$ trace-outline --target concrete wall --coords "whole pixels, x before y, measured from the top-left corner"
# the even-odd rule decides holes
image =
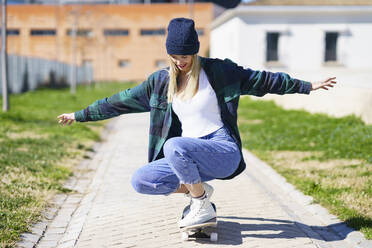
[[[258,70],[280,71],[288,73],[293,77],[309,81],[321,80],[329,76],[336,76],[339,83],[336,88],[328,92],[312,92],[310,96],[295,95],[279,96],[266,96],[262,99],[273,99],[279,104],[287,108],[302,108],[314,112],[322,112],[337,116],[343,116],[349,114],[356,114],[368,123],[372,123],[372,50],[370,46],[372,42],[372,7],[325,7],[294,6],[290,7],[242,7],[232,11],[226,12],[212,23],[213,28],[211,34],[211,57],[230,58],[242,66]],[[339,32],[337,48],[337,62],[331,63],[324,63],[325,37],[325,32]],[[279,62],[266,62],[266,32],[280,32],[278,54],[279,52]]]
[[[216,29],[211,32],[211,40],[210,44],[211,54],[209,54],[213,57],[220,58],[229,58],[235,61],[240,61],[240,52],[241,34],[240,36],[241,20],[238,18],[234,18],[228,22],[224,25]]]

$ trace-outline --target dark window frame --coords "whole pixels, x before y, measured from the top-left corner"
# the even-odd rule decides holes
[[[93,59],[83,59],[82,61],[82,65],[85,66],[86,65],[93,66]]]
[[[140,35],[143,36],[162,36],[166,34],[166,29],[164,28],[142,28],[140,31]]]
[[[31,29],[30,32],[30,36],[56,36],[57,34],[57,30],[55,29]]]
[[[325,63],[332,62],[336,62],[338,61],[337,54],[337,43],[340,33],[338,32],[326,32],[325,35],[325,41],[324,39],[325,44],[324,57],[324,61]]]
[[[79,37],[92,37],[93,35],[93,30],[91,29],[77,29],[76,32],[76,36]],[[66,35],[71,37],[72,35],[72,29],[67,29],[66,31]]]
[[[279,62],[279,44],[280,32],[267,32],[266,35],[266,62]]]
[[[6,30],[7,37],[8,36],[19,36],[20,34],[20,29],[12,28],[10,28]],[[1,27],[0,29],[0,35],[1,33]]]
[[[197,28],[196,30],[198,35],[200,36],[204,36],[205,34],[205,29],[203,28]]]
[[[107,28],[109,29],[104,29],[103,31],[103,35],[106,36],[113,36],[115,37],[120,36],[118,37],[123,36],[129,36],[130,32],[130,30],[128,29],[121,29]]]
[[[118,67],[121,68],[127,68],[131,65],[131,61],[128,59],[119,59],[117,63]]]

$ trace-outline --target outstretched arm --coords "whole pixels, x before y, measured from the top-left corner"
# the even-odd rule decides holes
[[[298,93],[305,94],[309,94],[311,90],[311,83],[307,81],[297,79],[292,77],[286,73],[282,72],[256,71],[249,69],[245,69],[241,73],[243,74],[243,78],[241,86],[242,92],[244,94],[262,96],[268,93],[275,94],[281,94],[279,95],[288,94]]]
[[[71,125],[75,121],[83,122],[90,121],[96,121],[111,118],[123,114],[130,113],[134,113],[145,112],[150,111],[149,101],[150,101],[151,92],[149,80],[146,80],[141,84],[137,86],[120,92],[110,97],[101,99],[96,101],[83,110],[78,111],[74,113],[62,114],[57,117],[59,119],[59,123],[63,125]]]
[[[234,75],[235,77],[234,82],[238,81],[240,86],[240,91],[242,95],[248,95],[263,96],[268,93],[277,94],[290,94],[294,93],[309,94],[311,90],[315,90],[320,88],[327,89],[332,86],[336,83],[335,76],[322,81],[311,82],[294,78],[286,73],[282,72],[274,72],[254,70],[247,68],[247,70],[228,59],[225,59],[225,71],[223,71],[227,74]]]

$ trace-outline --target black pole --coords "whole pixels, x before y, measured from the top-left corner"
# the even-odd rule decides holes
[[[1,58],[2,76],[1,74],[2,84],[3,105],[3,112],[7,112],[9,109],[8,89],[7,74],[7,50],[6,52],[7,46],[7,0],[2,0],[2,26],[1,33],[2,41]]]

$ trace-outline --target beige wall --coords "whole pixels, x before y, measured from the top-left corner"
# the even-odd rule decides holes
[[[71,29],[72,25],[76,20],[78,29],[91,29],[91,35],[87,37],[76,37],[76,61],[79,65],[85,61],[93,64],[95,80],[133,80],[143,79],[157,69],[156,61],[167,61],[165,45],[166,35],[148,36],[141,36],[139,31],[143,28],[166,28],[170,19],[177,17],[189,17],[190,6],[182,4],[135,4],[133,5],[85,5],[81,6],[75,5],[66,6],[40,5],[9,5],[8,10],[8,29],[20,29],[20,35],[14,36],[8,36],[8,52],[14,54],[38,57],[71,63],[72,59],[71,54],[72,49],[71,42],[71,37],[66,34],[67,30]],[[199,3],[194,6],[194,19],[196,23],[196,28],[204,29],[204,35],[199,36],[201,46],[199,54],[203,56],[207,55],[209,48],[209,26],[213,18],[213,5],[208,3]],[[129,30],[129,36],[103,36],[103,29],[111,29],[120,28]],[[42,29],[56,29],[57,35],[51,36],[31,36],[30,31],[35,28]],[[129,61],[129,65],[125,67],[119,67],[119,60]]]

